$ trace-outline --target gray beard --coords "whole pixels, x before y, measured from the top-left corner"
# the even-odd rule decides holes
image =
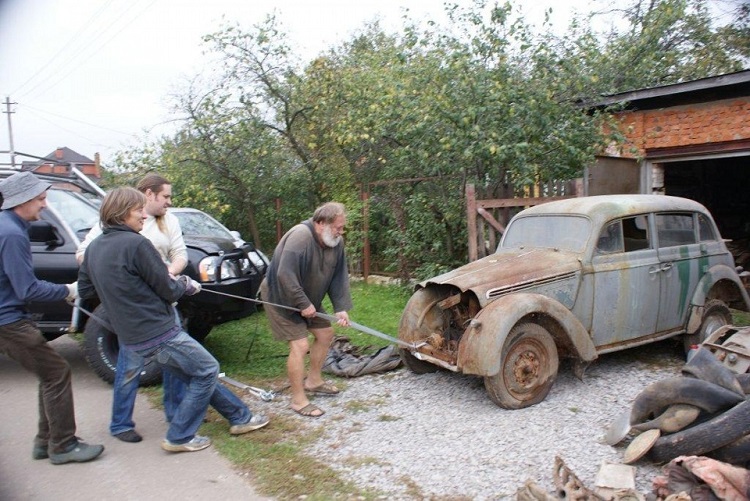
[[[331,248],[336,247],[341,241],[341,236],[334,237],[331,227],[325,224],[321,237],[323,243],[327,246]]]

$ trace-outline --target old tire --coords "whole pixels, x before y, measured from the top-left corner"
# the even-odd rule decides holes
[[[631,408],[630,424],[634,426],[653,419],[670,406],[677,404],[684,404],[696,406],[710,415],[736,405],[742,401],[743,397],[734,392],[714,383],[690,377],[673,377],[653,382],[638,394]]]
[[[730,464],[743,466],[750,461],[750,433],[740,438],[729,444],[711,451],[708,455],[714,459]]]
[[[705,305],[700,327],[696,333],[685,335],[683,339],[685,353],[688,353],[692,346],[701,344],[704,341],[714,332],[718,329],[726,325],[730,325],[732,322],[731,312],[728,307],[723,301],[716,299],[712,299],[707,301]]]
[[[679,456],[688,455],[703,455],[714,450],[732,443],[747,434],[750,417],[750,400],[745,400],[710,420],[695,426],[690,427],[677,433],[666,435],[658,439],[649,453],[652,460],[659,463],[666,463]]]
[[[83,347],[84,356],[88,364],[97,375],[110,384],[114,383],[119,345],[116,335],[94,318],[90,318],[87,322],[84,332]],[[145,386],[160,384],[162,376],[161,367],[156,363],[147,361],[141,374],[139,385]],[[107,321],[107,314],[103,305],[99,305],[93,312],[97,318]]]
[[[501,407],[508,409],[519,409],[539,403],[547,396],[557,375],[559,364],[557,349],[554,340],[548,331],[540,325],[532,322],[523,322],[516,325],[510,332],[503,346],[501,357],[501,367],[498,374],[484,378],[485,387],[491,400]]]

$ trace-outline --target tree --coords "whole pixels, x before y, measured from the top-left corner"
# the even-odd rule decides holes
[[[211,51],[222,63],[217,80],[193,85],[176,99],[175,108],[184,120],[179,132],[133,155],[170,171],[186,201],[216,209],[225,220],[248,231],[267,248],[273,235],[274,199],[281,197],[285,229],[322,202],[334,199],[346,203],[351,214],[346,248],[354,258],[360,253],[359,193],[369,192],[370,239],[377,259],[387,262],[401,276],[427,276],[466,261],[465,184],[474,183],[481,198],[512,197],[537,184],[579,177],[599,150],[619,137],[606,133],[607,113],[588,112],[587,103],[596,102],[604,94],[703,77],[740,68],[748,55],[748,10],[735,22],[717,25],[703,0],[636,0],[624,10],[599,12],[596,16],[619,15],[627,24],[599,34],[589,18],[576,18],[562,37],[545,27],[537,33],[516,14],[512,5],[476,0],[469,7],[447,6],[450,28],[406,19],[400,32],[386,33],[376,22],[366,25],[350,39],[302,65],[295,58],[274,15],[248,30],[232,24],[204,38]]]

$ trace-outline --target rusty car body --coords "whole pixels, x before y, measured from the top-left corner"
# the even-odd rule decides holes
[[[496,253],[418,284],[403,313],[399,324],[399,338],[414,346],[400,350],[405,365],[416,373],[432,372],[440,368],[483,377],[488,396],[500,407],[514,409],[536,404],[546,397],[557,375],[560,357],[574,358],[573,371],[581,378],[585,367],[601,354],[681,335],[687,347],[701,342],[715,330],[732,322],[729,307],[750,311],[750,301],[730,255],[708,210],[696,201],[661,195],[604,195],[555,201],[525,209],[511,220]]]

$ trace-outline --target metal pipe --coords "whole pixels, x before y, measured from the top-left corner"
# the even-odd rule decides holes
[[[385,340],[407,349],[414,351],[427,343],[408,343],[406,342],[350,320],[350,326],[359,331]],[[301,313],[300,309],[292,307],[273,303],[256,299],[239,296],[207,289],[200,289],[203,291],[234,298],[249,301],[260,304],[263,304],[296,312]],[[339,319],[335,316],[319,312],[315,312],[315,316],[337,323]]]

